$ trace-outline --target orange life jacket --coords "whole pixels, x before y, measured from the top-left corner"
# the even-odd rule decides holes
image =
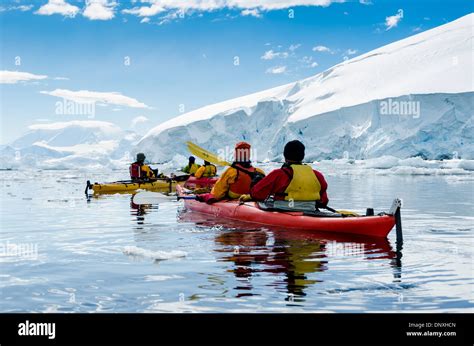
[[[237,177],[234,183],[230,184],[228,193],[230,198],[239,198],[241,195],[250,193],[251,186],[252,180],[252,175],[257,170],[253,167],[243,167],[238,164],[234,164],[232,167],[237,170]]]

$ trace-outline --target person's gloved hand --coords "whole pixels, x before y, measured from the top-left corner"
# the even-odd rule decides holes
[[[206,194],[202,194],[196,195],[196,199],[201,202],[205,202],[206,203],[211,204],[218,201],[217,200],[211,193],[204,193]]]
[[[252,200],[252,198],[250,194],[244,194],[239,197],[239,202],[243,203],[248,201]]]

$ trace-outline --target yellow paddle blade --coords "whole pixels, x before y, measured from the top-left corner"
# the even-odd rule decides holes
[[[342,215],[349,216],[361,216],[358,213],[350,211],[344,210],[337,210],[337,214],[338,213]]]
[[[196,156],[204,160],[219,166],[230,166],[231,164],[225,160],[221,160],[217,155],[208,151],[189,141],[186,142],[189,151],[195,156]]]

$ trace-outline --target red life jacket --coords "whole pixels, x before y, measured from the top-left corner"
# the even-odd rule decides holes
[[[243,167],[237,163],[232,166],[237,170],[237,177],[234,183],[230,184],[229,189],[229,196],[232,198],[237,198],[241,195],[250,193],[251,186],[252,180],[252,176],[255,171],[255,167]]]
[[[135,179],[141,179],[142,177],[142,173],[141,166],[139,163],[135,162],[136,163],[132,163],[129,169],[130,173],[130,176],[132,180]]]

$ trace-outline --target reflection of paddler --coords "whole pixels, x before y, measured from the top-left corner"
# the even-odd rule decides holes
[[[241,278],[250,278],[255,270],[251,268],[252,263],[264,263],[269,253],[259,254],[251,254],[248,248],[257,247],[265,247],[268,236],[265,231],[255,230],[257,231],[233,231],[219,234],[216,238],[216,242],[226,245],[232,246],[232,255],[224,257],[227,261],[235,262],[236,267],[232,270],[235,276]]]
[[[279,239],[275,241],[274,248],[283,250],[264,264],[269,265],[285,269],[280,269],[281,272],[285,272],[286,276],[287,292],[300,296],[305,295],[304,290],[306,287],[319,281],[320,280],[309,280],[307,274],[326,270],[326,261],[321,261],[318,257],[326,257],[324,256],[317,256],[318,253],[324,254],[325,249],[325,245],[317,241],[305,242],[294,240],[287,241]]]
[[[307,274],[324,270],[325,261],[314,260],[317,253],[323,253],[326,247],[318,241],[292,240],[276,239],[274,244],[270,246],[267,245],[268,234],[264,231],[246,231],[242,232],[236,231],[221,234],[216,237],[216,242],[226,245],[234,246],[232,255],[227,256],[226,260],[234,262],[236,266],[233,270],[235,277],[251,277],[253,272],[264,272],[278,274],[284,273],[287,276],[285,280],[288,293],[296,295],[305,295],[304,290],[308,285],[316,283],[318,280],[308,280]],[[247,248],[264,247],[266,251],[260,251],[257,255]],[[255,269],[252,264],[263,264],[263,269]]]
[[[150,204],[135,204],[133,201],[133,196],[132,196],[130,204],[130,206],[132,210],[132,215],[142,216],[143,215],[147,214],[148,210],[152,208],[152,205]],[[137,212],[133,212],[134,209]]]
[[[151,208],[152,210],[153,205],[149,204],[135,204],[133,201],[133,194],[130,200],[131,214],[131,215],[137,217],[137,224],[142,225],[144,222],[144,215],[146,215]]]

